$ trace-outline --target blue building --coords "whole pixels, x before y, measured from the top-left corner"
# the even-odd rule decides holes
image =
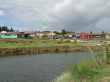
[[[17,33],[11,32],[5,32],[7,33],[2,33],[0,34],[0,38],[17,38]]]
[[[36,36],[34,32],[6,32],[4,31],[0,33],[0,38],[35,38]]]

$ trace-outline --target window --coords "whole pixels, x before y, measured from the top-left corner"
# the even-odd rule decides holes
[[[11,34],[3,34],[6,36],[11,36]]]

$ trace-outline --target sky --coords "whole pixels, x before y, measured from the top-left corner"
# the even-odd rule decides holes
[[[29,30],[38,31],[42,31],[46,30],[55,31],[55,30],[60,31],[63,29],[70,31],[91,32],[89,31],[98,32],[104,31],[106,32],[110,32],[110,0],[0,0],[0,25],[6,25],[15,29],[22,30]]]

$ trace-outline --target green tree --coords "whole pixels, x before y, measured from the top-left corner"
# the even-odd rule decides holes
[[[10,32],[14,32],[13,28],[11,26]]]
[[[67,33],[65,29],[64,30],[63,28],[61,33],[64,35]]]
[[[2,31],[13,32],[14,32],[14,30],[11,26],[10,30],[9,27],[5,26],[0,26],[0,33]]]
[[[59,34],[61,33],[57,31],[53,31],[53,33],[58,34]]]
[[[90,34],[94,33],[92,32],[91,30]]]
[[[104,30],[103,32],[102,30],[102,34],[105,34]]]
[[[2,30],[1,25],[0,27],[0,33]]]

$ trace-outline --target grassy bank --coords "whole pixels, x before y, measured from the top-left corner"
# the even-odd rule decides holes
[[[87,46],[91,46],[94,45],[95,42],[91,41],[79,42],[68,40],[56,40],[40,39],[0,39],[0,55],[16,54],[20,54],[35,53],[40,53],[55,52],[63,52],[78,51],[88,51],[88,50]]]
[[[29,53],[27,54],[32,53],[40,53],[55,52],[63,52],[78,51],[85,51],[88,49],[84,46],[81,46],[81,43],[71,42],[67,40],[65,41],[50,40],[44,39],[0,39],[0,53],[1,55],[16,54],[24,54]]]
[[[26,47],[12,48],[0,48],[0,55],[4,55],[2,56],[7,55],[18,55],[22,54],[20,55],[25,54],[32,54],[37,53],[35,54],[44,53],[52,53],[65,52],[69,52],[78,51],[76,52],[81,51],[87,51],[87,47],[82,47],[76,46],[78,47],[66,46],[52,46],[48,47]]]
[[[52,82],[110,82],[110,52],[108,53],[107,51],[106,55],[106,59],[105,57],[105,53],[103,53],[103,50],[98,52],[102,52],[102,54],[96,54],[98,55],[93,54],[92,53],[93,57],[91,60],[87,60],[83,62],[83,61],[79,64],[74,65],[70,67],[70,68],[67,72],[63,74],[59,77],[58,77]],[[110,48],[107,48],[108,52],[110,49]]]
[[[105,64],[107,65],[102,65],[101,69],[100,69],[96,66],[93,65],[95,64],[87,63],[88,62],[78,65],[80,66],[75,66],[71,68],[71,70],[63,74],[59,77],[58,77],[52,82],[110,82],[110,65]]]

